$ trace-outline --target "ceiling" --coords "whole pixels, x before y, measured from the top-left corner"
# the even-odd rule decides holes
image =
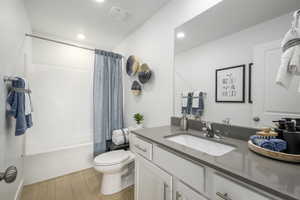
[[[200,45],[226,36],[266,21],[294,11],[300,8],[300,0],[246,0],[248,1],[240,0],[225,0],[205,12],[201,14],[179,27],[175,29],[175,33],[184,32],[186,37],[183,39],[176,39],[175,44],[175,53],[179,53]]]
[[[107,0],[103,3],[99,3],[95,0],[24,0],[32,26],[33,32],[41,34],[45,36],[51,36],[62,39],[72,41],[78,41],[77,34],[81,33],[85,35],[87,38],[79,43],[87,45],[109,50],[114,48],[118,44],[128,35],[144,22],[169,1],[170,0]],[[123,21],[118,20],[110,15],[110,11],[113,6],[121,8],[129,12],[129,16]]]

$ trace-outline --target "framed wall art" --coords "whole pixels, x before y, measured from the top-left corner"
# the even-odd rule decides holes
[[[250,63],[248,67],[249,67],[249,74],[248,81],[249,79],[248,86],[249,84],[248,93],[248,103],[253,103],[252,94],[252,75],[253,67],[253,63]]]
[[[241,66],[237,66],[219,69],[216,70],[215,97],[216,102],[226,103],[244,103],[245,101],[245,65],[239,65]]]

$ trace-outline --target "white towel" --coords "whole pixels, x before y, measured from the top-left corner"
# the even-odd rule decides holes
[[[294,50],[293,55],[289,66],[289,70],[293,76],[294,75],[300,76],[300,46],[296,46],[295,48],[294,46]],[[298,91],[300,94],[300,85],[299,83]]]
[[[290,72],[295,75],[299,76],[300,74],[300,46],[295,46],[294,49],[290,64],[289,65],[289,70],[288,68],[289,72]]]
[[[182,92],[182,96],[181,101],[182,107],[187,107],[188,105],[188,92]]]
[[[30,93],[25,93],[25,114],[26,116],[32,113],[33,112],[33,108],[31,98]],[[29,84],[27,80],[23,78],[22,79],[24,80],[25,84],[25,88],[26,90],[30,90]]]
[[[192,107],[193,108],[198,108],[199,106],[199,96],[201,91],[197,91],[193,92]]]
[[[282,86],[287,89],[290,87],[291,82],[294,75],[287,69],[289,69],[289,65],[291,61],[292,55],[293,57],[294,49],[292,48],[290,48],[283,53],[281,57],[281,64],[278,71],[276,79],[276,83]]]
[[[299,45],[288,48],[284,51],[282,55],[281,58],[281,64],[278,71],[276,79],[276,83],[288,89],[294,76],[296,75],[300,76],[300,47]],[[300,30],[298,27],[298,19],[299,21],[298,15],[300,10],[299,10],[294,13],[294,20],[292,26],[292,27],[286,34],[283,39],[281,44],[281,48],[284,50],[284,46],[290,41],[294,39],[299,39],[300,37]],[[300,92],[300,83],[298,91]]]
[[[112,140],[115,145],[120,145],[125,144],[129,142],[129,131],[126,127],[125,129],[114,130],[112,136]]]

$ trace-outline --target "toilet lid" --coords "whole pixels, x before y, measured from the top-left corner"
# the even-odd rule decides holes
[[[113,151],[104,153],[96,157],[95,160],[94,160],[97,165],[112,165],[121,163],[129,159],[130,155],[129,153],[124,150],[116,150],[118,151]]]

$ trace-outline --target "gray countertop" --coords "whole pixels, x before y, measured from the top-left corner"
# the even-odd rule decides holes
[[[287,200],[300,200],[300,164],[291,164],[263,157],[254,153],[249,150],[246,141],[223,137],[222,141],[223,143],[232,145],[236,147],[234,150],[222,156],[217,157],[209,155],[173,142],[169,141],[165,139],[166,136],[175,135],[183,133],[186,133],[199,136],[203,136],[202,132],[194,130],[182,131],[176,126],[163,126],[163,127],[140,129],[132,132],[142,137],[162,146],[168,150],[174,151],[184,157],[186,157],[195,161],[206,165],[236,178],[261,189],[269,193]]]

